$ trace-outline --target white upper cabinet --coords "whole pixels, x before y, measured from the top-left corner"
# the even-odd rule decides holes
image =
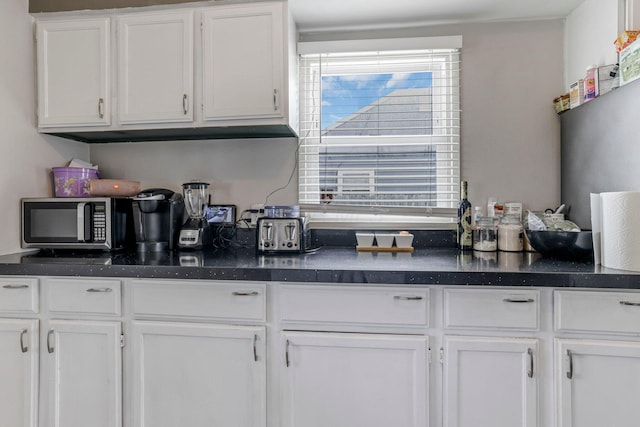
[[[137,13],[118,17],[118,115],[120,123],[189,122],[193,121],[193,52],[194,48],[193,25],[193,12],[189,10],[157,13]]]
[[[101,12],[89,19],[82,13],[59,16],[52,14],[37,16],[38,126],[40,131],[88,142],[101,142],[189,138],[208,139],[219,137],[266,136],[295,136],[297,104],[291,97],[297,91],[289,89],[296,86],[295,28],[285,1],[217,5],[201,4],[190,7],[178,6],[118,9]]]
[[[283,3],[252,4],[214,7],[203,12],[203,120],[282,117],[284,48],[285,44],[283,29]]]
[[[91,126],[102,126],[111,124],[110,99],[110,18],[88,19],[70,18],[65,20],[41,21],[37,24],[38,127]]]

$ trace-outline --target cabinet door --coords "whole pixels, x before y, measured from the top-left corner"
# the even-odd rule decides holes
[[[183,324],[163,322],[135,322],[132,329],[133,367],[133,425],[139,427],[171,427],[178,426],[201,427],[263,427],[266,422],[266,391],[265,336],[264,327],[253,327],[198,324]]]
[[[443,396],[444,406],[444,427],[536,427],[538,407],[537,402],[537,371],[536,366],[538,359],[536,339],[523,339],[480,337],[458,337],[446,336],[444,342],[444,371],[443,378],[444,392]]]
[[[122,423],[122,391],[121,324],[117,322],[102,322],[53,320],[48,323],[47,333],[43,335],[43,358],[45,358],[43,384],[47,384],[45,425],[51,427],[120,427]]]
[[[408,427],[424,427],[428,425],[428,367],[427,363],[428,337],[420,336],[286,332],[282,336],[284,347],[284,390],[283,427],[351,427],[356,426],[379,427],[399,426]]]
[[[126,15],[118,18],[118,57],[119,61],[118,80],[119,87],[118,92],[118,115],[121,123],[188,122],[193,121],[193,12],[189,11],[168,12]]]
[[[0,387],[0,426],[37,427],[38,367],[38,320],[1,319],[0,324]]]
[[[598,427],[605,426],[628,427],[637,426],[640,418],[640,408],[637,403],[640,392],[640,342],[623,342],[587,340],[556,339],[555,344],[555,358],[556,382],[558,402],[557,427]]]
[[[231,7],[218,6],[203,12],[203,66],[204,120],[273,117],[283,117],[281,103],[284,99],[282,92],[284,53],[282,5],[278,3],[255,4]]]
[[[110,96],[109,73],[110,59],[109,18],[89,19],[75,19],[70,20],[52,21],[41,21],[37,23],[37,62],[38,84],[38,123],[40,127],[85,126],[110,125]]]

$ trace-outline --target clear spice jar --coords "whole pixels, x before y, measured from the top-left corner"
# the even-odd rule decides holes
[[[520,220],[516,215],[506,215],[502,218],[498,228],[498,250],[503,251],[517,252],[523,250],[523,243],[524,229]]]
[[[473,249],[479,251],[496,251],[498,247],[498,228],[495,223],[493,218],[489,217],[480,217],[476,220],[476,224],[473,229]]]

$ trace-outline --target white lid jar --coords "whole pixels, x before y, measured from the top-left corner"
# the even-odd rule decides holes
[[[518,217],[514,215],[506,215],[502,218],[498,228],[498,250],[502,251],[517,252],[523,250],[523,245],[524,229]]]

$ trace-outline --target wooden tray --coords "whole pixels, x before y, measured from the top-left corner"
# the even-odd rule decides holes
[[[368,247],[356,246],[356,250],[360,252],[413,252],[415,248],[411,247],[404,248],[392,247],[385,248],[383,247]]]

